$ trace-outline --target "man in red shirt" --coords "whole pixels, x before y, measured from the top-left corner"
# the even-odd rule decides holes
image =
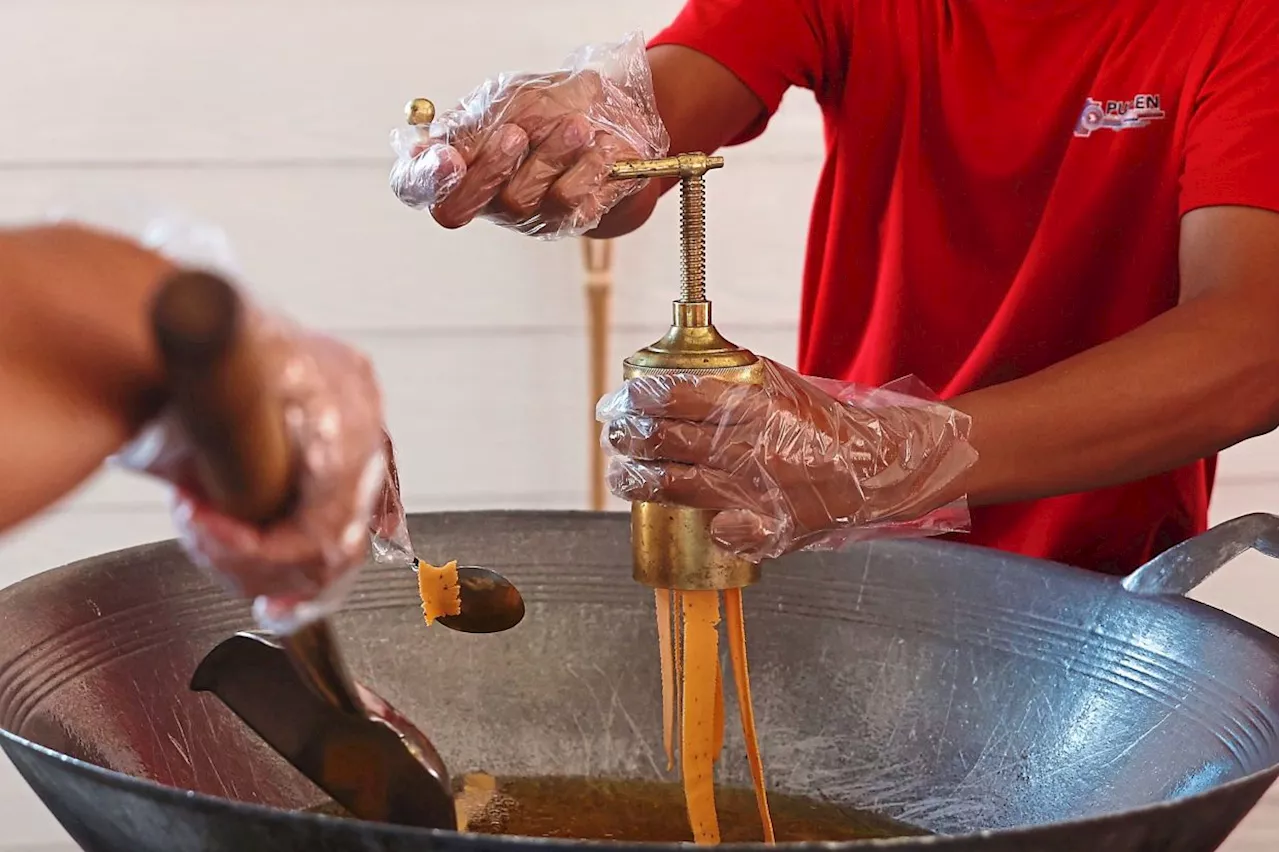
[[[811,89],[824,114],[827,155],[814,202],[804,278],[799,369],[802,374],[875,386],[914,373],[963,417],[978,460],[916,508],[923,512],[967,494],[972,520],[967,541],[1113,573],[1124,572],[1205,527],[1217,451],[1277,427],[1277,10],[1271,0],[788,0],[690,0],[673,24],[647,45],[648,77],[632,68],[499,79],[436,123],[430,138],[405,148],[392,180],[402,199],[455,228],[480,215],[529,233],[625,234],[644,223],[669,182],[622,189],[602,179],[602,166],[619,157],[719,149],[760,135],[789,87]],[[625,460],[654,475],[615,479],[618,494],[726,509],[744,508],[763,474],[778,490],[760,430],[755,431],[755,466],[722,465],[726,447],[711,444],[727,418],[703,391],[666,394],[610,413],[611,439]],[[827,506],[858,486],[857,473],[816,472],[805,485],[810,503]],[[822,427],[825,401],[787,408],[786,422],[808,419],[810,448],[843,432]],[[928,421],[900,437],[902,458]],[[842,510],[826,512],[832,528],[854,517]],[[806,545],[805,535],[788,535],[780,551]]]

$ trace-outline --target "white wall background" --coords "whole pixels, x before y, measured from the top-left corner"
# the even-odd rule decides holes
[[[388,134],[414,95],[449,103],[493,71],[547,69],[582,42],[616,38],[630,28],[653,32],[677,11],[679,0],[645,2],[377,0],[0,0],[0,221],[30,221],[54,206],[94,199],[152,199],[224,226],[256,294],[306,322],[353,341],[373,357],[384,384],[409,508],[584,507],[588,495],[586,347],[579,247],[572,243],[539,244],[482,224],[449,234],[397,203],[387,188]],[[763,139],[729,153],[727,168],[710,176],[710,280],[720,327],[745,346],[787,362],[793,362],[803,238],[820,153],[817,113],[803,93],[794,94]],[[0,586],[83,556],[170,536],[160,489],[143,480],[107,473],[34,523],[0,540]],[[617,243],[613,349],[619,358],[653,338],[665,321],[677,278],[676,212],[671,198],[652,226]],[[1227,453],[1214,507],[1215,518],[1277,509],[1277,441],[1270,435]],[[1277,631],[1277,570],[1269,560],[1246,558],[1206,584],[1196,596]],[[64,835],[6,763],[0,760],[0,851],[70,848]],[[1274,796],[1239,832],[1231,849],[1276,848]]]

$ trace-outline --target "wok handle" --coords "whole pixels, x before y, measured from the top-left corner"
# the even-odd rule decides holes
[[[246,309],[235,290],[223,280],[205,272],[179,271],[164,282],[151,305],[151,328],[162,359],[168,389],[177,414],[196,447],[197,476],[209,499],[220,511],[251,524],[264,525],[287,513],[294,494],[294,461],[281,402],[271,392],[262,345],[246,331]]]
[[[1226,564],[1244,552],[1253,549],[1273,558],[1277,558],[1280,519],[1275,515],[1264,513],[1252,513],[1222,523],[1193,538],[1163,552],[1124,578],[1121,583],[1125,590],[1137,594],[1157,596],[1185,595]]]

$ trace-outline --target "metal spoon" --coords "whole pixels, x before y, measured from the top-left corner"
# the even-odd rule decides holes
[[[503,576],[492,570],[475,566],[459,566],[457,570],[460,589],[461,611],[458,615],[441,617],[436,620],[445,627],[459,632],[477,634],[498,633],[512,628],[521,622],[525,613],[524,602],[518,590]],[[383,501],[393,500],[399,505],[401,491],[394,450],[389,435],[385,435],[388,481]],[[387,553],[397,560],[408,560],[416,572],[422,563],[402,542],[384,541],[378,549]]]
[[[457,615],[443,616],[436,620],[447,628],[460,632],[478,634],[501,632],[512,628],[521,622],[525,614],[525,605],[521,594],[509,580],[492,570],[475,566],[458,566],[458,574],[461,603],[461,612]]]

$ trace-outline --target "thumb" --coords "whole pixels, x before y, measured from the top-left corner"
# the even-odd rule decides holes
[[[434,145],[412,156],[398,158],[391,171],[390,184],[397,198],[408,207],[422,209],[432,207],[444,199],[462,179],[467,169],[466,163],[456,149],[447,145]]]
[[[718,513],[711,522],[710,531],[713,539],[719,544],[734,553],[753,562],[776,557],[785,553],[791,537],[789,524],[785,521],[746,510],[732,510]]]

